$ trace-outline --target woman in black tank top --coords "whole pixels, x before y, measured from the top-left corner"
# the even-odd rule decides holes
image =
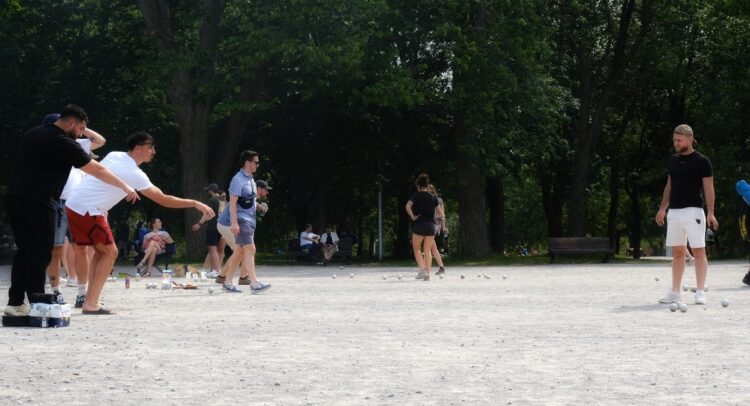
[[[429,192],[428,188],[430,184],[428,174],[422,173],[417,178],[416,184],[418,192],[413,193],[405,208],[407,213],[413,222],[412,231],[412,245],[415,258],[419,268],[419,272],[416,279],[430,281],[430,272],[432,259],[431,248],[434,243],[434,239],[436,227],[434,220],[435,216],[435,212],[438,207],[437,198]]]

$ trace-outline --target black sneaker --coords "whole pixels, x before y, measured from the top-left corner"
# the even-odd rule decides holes
[[[82,308],[86,297],[85,295],[77,295],[74,307],[77,308]]]
[[[251,285],[251,281],[248,275],[247,277],[243,277],[239,278],[238,283],[240,285]]]
[[[744,277],[742,281],[744,284],[749,285],[750,285],[750,269],[747,274]]]
[[[66,303],[62,294],[61,291],[57,290],[56,290],[51,294],[55,297],[54,301],[55,300],[57,304],[66,304]]]
[[[445,270],[443,266],[439,267],[439,270],[435,273],[438,275],[440,275],[445,274]]]

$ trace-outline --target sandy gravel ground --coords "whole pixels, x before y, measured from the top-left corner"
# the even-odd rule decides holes
[[[415,282],[413,268],[335,267],[260,267],[258,274],[274,287],[263,295],[208,293],[209,282],[192,291],[148,290],[144,280],[125,290],[123,280],[106,285],[104,303],[119,310],[117,316],[88,316],[75,311],[69,329],[0,328],[0,404],[135,404],[400,405],[567,405],[596,404],[683,405],[687,404],[750,405],[750,289],[739,282],[747,269],[746,262],[711,263],[707,306],[692,305],[692,293],[682,293],[689,305],[687,313],[673,312],[655,302],[670,283],[669,263],[629,265],[609,264],[466,268],[448,268],[446,278]],[[9,266],[0,267],[0,296],[5,300],[9,283]],[[66,299],[73,301],[76,288],[65,288]],[[695,284],[691,267],[684,284]],[[730,307],[722,308],[720,299],[730,300]]]

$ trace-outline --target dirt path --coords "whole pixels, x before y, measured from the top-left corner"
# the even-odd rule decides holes
[[[706,306],[692,305],[692,293],[682,294],[690,305],[687,313],[673,313],[656,302],[670,282],[669,264],[621,265],[617,264],[471,268],[448,268],[447,277],[426,282],[414,281],[412,268],[322,267],[260,267],[258,274],[274,287],[263,295],[208,293],[209,282],[194,291],[146,290],[144,280],[125,290],[123,280],[107,284],[103,301],[121,312],[115,316],[86,316],[75,310],[69,329],[0,328],[0,404],[363,404],[512,405],[557,404],[750,404],[748,342],[750,327],[750,289],[739,282],[747,268],[746,263],[730,262],[710,266]],[[10,270],[0,266],[0,297],[6,299]],[[64,288],[65,298],[72,302],[76,289]],[[686,285],[694,284],[693,270],[687,270]],[[730,307],[722,308],[720,299],[729,299]]]

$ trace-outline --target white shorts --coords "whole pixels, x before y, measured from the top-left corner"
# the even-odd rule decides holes
[[[225,238],[227,244],[230,248],[230,249],[234,250],[236,242],[235,236],[231,231],[229,226],[226,226],[221,224],[217,224],[217,229],[221,236]]]
[[[702,208],[690,207],[691,208],[669,209],[667,216],[667,229],[666,246],[672,247],[677,246],[686,246],[688,242],[691,248],[705,248],[706,220],[705,213]]]

